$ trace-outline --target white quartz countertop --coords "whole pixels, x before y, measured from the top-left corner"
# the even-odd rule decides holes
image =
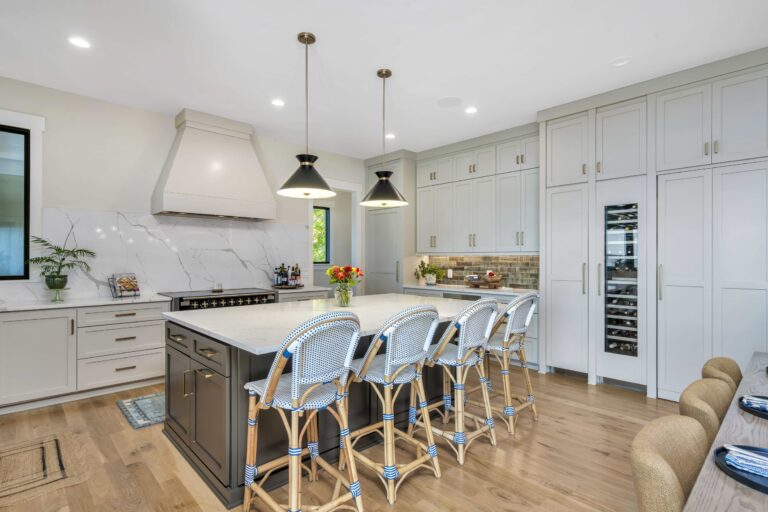
[[[299,293],[314,292],[322,292],[327,293],[332,289],[328,287],[316,286],[305,286],[305,287],[294,289],[275,289],[274,291],[278,293],[278,295],[283,294]]]
[[[464,300],[396,294],[383,294],[353,297],[350,307],[338,307],[334,299],[328,299],[298,302],[280,303],[217,309],[173,312],[163,313],[166,319],[195,331],[254,354],[263,354],[277,351],[286,336],[301,323],[317,315],[332,311],[347,311],[355,313],[360,319],[362,336],[374,335],[383,323],[397,312],[409,307],[419,305],[432,305],[437,307],[441,321],[448,321],[470,304]]]
[[[53,303],[49,298],[41,299],[18,301],[10,300],[0,301],[0,312],[10,312],[72,308],[98,306],[108,306],[138,304],[161,302],[170,302],[170,298],[164,296],[153,294],[148,294],[137,297],[123,298],[115,299],[108,297],[97,297],[65,298],[63,302]]]
[[[531,292],[535,292],[539,290],[532,289],[514,288],[502,287],[494,289],[482,288],[474,288],[464,285],[453,285],[441,284],[437,285],[415,284],[407,284],[402,287],[408,289],[434,291],[440,291],[454,293],[464,293],[469,294],[492,295],[515,296]]]

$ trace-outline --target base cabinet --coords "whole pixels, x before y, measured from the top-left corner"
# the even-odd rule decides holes
[[[27,401],[60,395],[76,391],[77,381],[76,352],[77,348],[75,323],[76,315],[75,309],[61,309],[50,311],[39,311],[15,313],[3,313],[0,317],[0,405]]]

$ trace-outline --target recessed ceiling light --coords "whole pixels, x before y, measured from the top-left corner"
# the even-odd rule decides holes
[[[395,139],[395,134],[393,133],[389,133],[384,136],[388,139]]]
[[[73,37],[69,37],[68,41],[73,45],[80,48],[89,48],[91,47],[91,43],[87,40],[81,37],[77,36],[71,36]]]
[[[285,102],[281,99],[277,98],[272,100],[272,105],[277,107],[281,107],[285,105]]]
[[[610,62],[611,66],[616,67],[621,67],[626,65],[630,62],[631,58],[627,56],[621,56],[614,59]]]
[[[477,113],[478,109],[477,108],[473,106],[470,106],[465,109],[465,113],[468,114],[473,114]]]

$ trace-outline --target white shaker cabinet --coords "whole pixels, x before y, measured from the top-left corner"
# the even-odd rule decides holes
[[[496,156],[497,160],[496,171],[497,174],[506,173],[512,171],[539,168],[539,137],[530,137],[525,139],[515,140],[496,145]]]
[[[768,69],[714,82],[712,88],[712,159],[713,163],[768,156]]]
[[[495,243],[495,225],[496,221],[495,206],[494,177],[488,177],[453,183],[453,252],[461,253],[494,251]]]
[[[642,100],[598,109],[596,113],[596,152],[595,175],[597,180],[600,180],[646,174],[646,154],[647,150],[646,135],[647,131],[646,120],[646,102]]]
[[[658,95],[656,99],[656,149],[657,169],[661,171],[709,164],[711,160],[711,85],[707,84],[690,88],[678,89]]]
[[[553,121],[547,122],[547,145],[546,149],[547,167],[547,186],[549,187],[587,182],[588,162],[590,158],[589,151],[589,117],[588,112]]]
[[[496,171],[496,150],[495,146],[488,146],[464,153],[455,156],[453,160],[454,180],[457,181],[493,175]]]
[[[547,224],[546,259],[546,299],[547,365],[580,372],[588,372],[588,316],[589,310],[588,281],[588,209],[589,193],[587,184],[582,184],[547,189],[546,220]]]
[[[677,400],[682,389],[700,377],[700,370],[706,360],[712,356],[712,192],[712,169],[705,169],[658,176],[658,212],[657,251],[658,255],[657,292],[658,396],[662,398]]]
[[[713,169],[713,354],[734,358],[744,369],[753,351],[768,351],[768,163],[760,162]]]
[[[453,179],[453,158],[449,157],[420,162],[417,167],[417,187],[424,187],[446,183],[450,183]]]
[[[540,250],[538,241],[539,235],[539,173],[537,168],[529,170],[496,175],[496,231],[495,250],[499,252],[511,253],[518,252],[534,252]]]
[[[450,252],[452,248],[452,216],[448,214],[453,206],[452,197],[452,184],[446,184],[417,189],[417,252],[421,253],[442,252]]]
[[[0,314],[0,405],[26,401],[69,393],[76,390],[77,382],[77,339],[75,325],[76,309],[56,309],[58,310],[38,311]]]

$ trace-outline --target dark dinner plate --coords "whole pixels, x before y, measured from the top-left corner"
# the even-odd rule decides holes
[[[764,419],[768,419],[768,412],[765,412],[758,410],[750,408],[743,404],[742,400],[743,396],[738,398],[738,404],[739,408],[749,413]],[[752,395],[758,398],[768,399],[768,397],[764,396]]]
[[[721,446],[714,451],[715,463],[717,467],[729,476],[739,482],[751,488],[766,494],[768,494],[768,478],[734,468],[726,463],[725,458],[727,451],[725,447]],[[768,456],[768,449],[742,445],[734,445],[739,448],[763,454]]]

